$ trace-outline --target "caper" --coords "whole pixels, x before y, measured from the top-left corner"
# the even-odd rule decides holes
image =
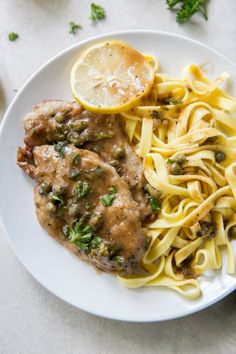
[[[159,199],[161,197],[162,193],[161,191],[154,188],[149,184],[148,183],[145,187],[145,190],[154,198]]]
[[[85,142],[90,140],[90,135],[88,131],[86,130],[79,134],[79,133],[75,131],[71,131],[68,135],[68,140],[73,143],[76,147],[80,147]]]
[[[62,141],[66,140],[66,138],[67,132],[62,132],[58,130],[59,131],[57,131],[54,133],[54,137],[53,141],[49,141],[50,143],[58,141]]]
[[[235,225],[231,227],[229,231],[229,234],[231,238],[236,239],[236,225]]]
[[[122,251],[122,248],[120,244],[114,243],[116,244],[110,244],[109,247],[109,257],[110,259],[117,255]]]
[[[174,162],[169,165],[169,170],[172,175],[181,175],[183,171],[181,167],[177,162]]]
[[[71,168],[69,171],[68,175],[69,179],[75,180],[79,177],[80,173],[80,171],[76,168]]]
[[[183,164],[186,160],[186,156],[184,154],[180,153],[179,153],[173,157],[173,160],[179,164]]]
[[[89,223],[93,229],[95,231],[96,231],[101,227],[103,223],[103,219],[102,214],[101,212],[95,212],[91,217]]]
[[[80,154],[76,152],[72,152],[69,157],[70,160],[72,165],[76,166],[80,163],[81,159],[81,158]]]
[[[65,156],[67,143],[66,141],[59,141],[58,143],[54,145],[54,148],[57,153],[62,157],[64,157]]]
[[[212,239],[216,234],[217,228],[215,223],[205,221],[201,223],[201,227],[200,231],[197,232],[197,236],[200,236],[206,239]]]
[[[39,187],[39,194],[41,195],[45,195],[49,192],[51,188],[50,184],[43,182]]]
[[[161,121],[163,118],[164,114],[163,112],[159,110],[160,111],[154,111],[150,114],[153,119],[158,120],[161,122]]]
[[[225,161],[226,157],[227,158],[226,154],[222,151],[219,151],[215,153],[215,159],[217,163],[221,163],[221,162]]]
[[[54,117],[54,118],[58,123],[62,123],[65,118],[65,115],[61,112],[57,112]]]
[[[112,155],[115,159],[119,160],[124,158],[125,156],[125,150],[123,146],[121,147],[120,147],[116,145],[115,145],[112,150]]]
[[[74,131],[70,131],[70,133],[69,133],[67,138],[68,138],[69,141],[75,144],[80,138],[80,137],[79,133],[78,133]]]
[[[55,205],[51,202],[48,202],[46,205],[46,211],[49,213],[55,213],[57,209]]]
[[[74,122],[73,127],[74,130],[78,132],[80,132],[84,130],[88,127],[88,122],[85,120],[81,120]]]
[[[145,250],[148,250],[151,243],[151,237],[148,236],[147,235],[143,241],[142,245]]]
[[[80,210],[79,205],[77,204],[72,204],[69,208],[68,212],[70,216],[77,216],[79,214]]]
[[[208,139],[204,142],[207,143],[211,143],[209,144],[213,143],[217,143],[218,141],[218,137],[217,136],[214,136],[207,138]]]

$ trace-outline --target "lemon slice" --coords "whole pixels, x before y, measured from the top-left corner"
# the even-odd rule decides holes
[[[152,86],[154,78],[154,70],[142,54],[138,52],[127,44],[116,39],[111,41],[103,42],[90,47],[84,52],[80,56],[74,65],[71,71],[71,86],[73,95],[78,102],[88,110],[99,113],[118,113],[131,108],[138,103],[141,98],[148,93]]]

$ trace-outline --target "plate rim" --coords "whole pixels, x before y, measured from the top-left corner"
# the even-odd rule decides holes
[[[170,37],[178,38],[190,43],[193,43],[208,50],[230,64],[236,71],[236,65],[233,61],[229,59],[223,54],[205,43],[186,36],[166,31],[143,29],[129,29],[127,30],[122,30],[107,32],[97,35],[91,36],[76,43],[60,51],[42,64],[38,69],[33,72],[21,87],[7,108],[0,125],[0,142],[7,120],[10,115],[12,108],[19,97],[24,90],[33,79],[51,63],[73,49],[90,43],[96,40],[103,39],[112,36],[131,34],[155,34]],[[98,310],[90,309],[85,306],[80,307],[71,301],[66,300],[54,291],[46,286],[43,281],[33,274],[32,274],[31,270],[25,263],[14,246],[4,226],[4,221],[2,217],[1,208],[0,209],[0,225],[3,231],[3,233],[19,261],[31,276],[49,292],[60,299],[76,308],[97,316],[108,319],[135,323],[140,322],[144,323],[159,322],[181,318],[201,311],[220,301],[236,289],[236,283],[205,304],[198,304],[193,308],[179,314],[158,319],[130,319],[128,315],[126,318],[117,316],[115,318],[111,315]]]

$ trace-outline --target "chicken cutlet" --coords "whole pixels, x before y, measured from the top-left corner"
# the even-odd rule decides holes
[[[53,100],[47,100],[35,106],[32,111],[24,119],[25,138],[24,139],[26,146],[32,148],[36,146],[47,144],[53,144],[65,141],[72,143],[77,147],[82,148],[96,152],[104,161],[115,167],[118,173],[128,184],[134,200],[137,201],[142,221],[152,213],[147,194],[144,189],[146,182],[144,177],[142,161],[128,142],[126,137],[122,130],[121,123],[118,116],[112,115],[100,115],[86,111],[81,106],[74,102],[70,102]]]
[[[104,162],[98,154],[84,149],[80,149],[72,144],[60,142],[54,145],[46,145],[36,146],[32,149],[18,148],[18,164],[23,170],[37,181],[34,194],[37,217],[42,227],[52,236],[71,251],[86,261],[105,271],[116,272],[127,274],[139,272],[141,259],[150,241],[145,235],[141,227],[141,220],[137,202],[133,198],[127,183],[120,177],[115,168]]]

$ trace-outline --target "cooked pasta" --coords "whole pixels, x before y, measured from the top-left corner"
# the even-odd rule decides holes
[[[235,274],[235,258],[230,241],[236,234],[236,122],[233,114],[236,110],[236,100],[221,90],[218,86],[229,77],[225,72],[213,81],[208,78],[198,66],[192,64],[183,69],[181,79],[170,76],[159,72],[159,65],[155,58],[146,55],[147,60],[152,64],[156,72],[154,84],[149,96],[142,100],[141,104],[129,111],[121,114],[130,143],[134,145],[137,153],[143,160],[146,180],[154,191],[158,190],[160,207],[155,215],[155,219],[148,222],[143,226],[146,233],[151,239],[150,247],[144,256],[142,262],[144,272],[142,276],[124,277],[118,277],[122,284],[126,287],[134,288],[144,286],[159,286],[171,288],[192,300],[202,295],[198,276],[210,269],[214,270],[222,268],[222,251],[226,249],[227,259],[226,269],[228,274]]]

